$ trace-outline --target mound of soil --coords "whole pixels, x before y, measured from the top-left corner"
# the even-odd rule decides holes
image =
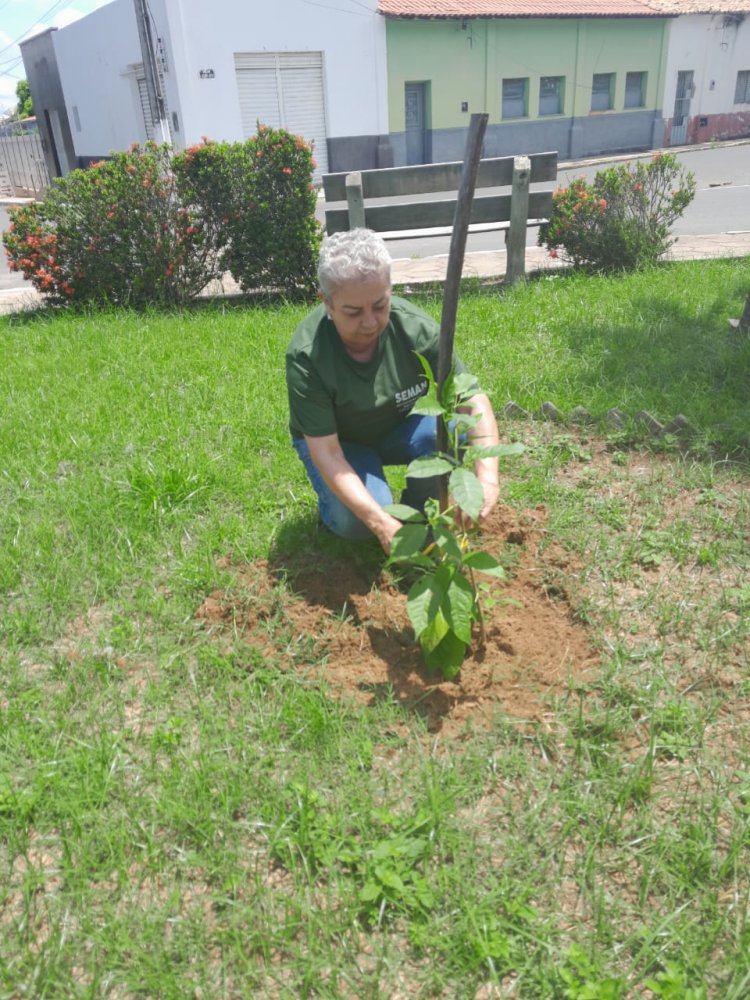
[[[475,642],[456,679],[448,682],[425,668],[408,619],[405,592],[383,572],[375,578],[353,560],[325,556],[320,550],[287,556],[278,562],[235,563],[227,556],[221,563],[237,577],[237,586],[228,591],[215,591],[198,609],[197,618],[220,633],[224,625],[283,666],[310,674],[312,662],[332,690],[370,704],[383,697],[399,699],[423,715],[431,732],[458,732],[467,722],[482,725],[499,712],[522,720],[541,720],[551,713],[551,702],[573,683],[590,678],[596,667],[597,657],[584,627],[577,621],[565,593],[565,580],[576,574],[573,558],[558,547],[540,544],[544,536],[543,511],[518,512],[500,505],[482,530],[482,548],[511,565],[508,581],[497,583],[498,603],[486,611],[486,639],[483,649]]]

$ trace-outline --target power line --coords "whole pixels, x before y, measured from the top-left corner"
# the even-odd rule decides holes
[[[16,38],[10,43],[0,50],[0,55],[13,47],[20,42],[31,29],[38,23],[43,23],[44,19],[57,12],[57,9],[61,8],[67,4],[68,0],[57,0],[50,8],[37,18]]]

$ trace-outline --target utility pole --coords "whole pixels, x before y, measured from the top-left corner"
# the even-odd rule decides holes
[[[138,29],[148,99],[153,123],[158,127],[161,133],[161,143],[171,143],[171,135],[166,113],[166,109],[161,77],[158,68],[147,5],[147,0],[134,0],[135,12]]]

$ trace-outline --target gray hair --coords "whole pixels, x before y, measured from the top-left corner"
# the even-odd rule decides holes
[[[391,272],[391,258],[383,239],[371,230],[360,228],[349,231],[336,233],[325,238],[321,247],[318,265],[318,279],[320,291],[327,300],[330,296],[333,288],[344,283],[376,277],[385,279],[390,286]]]

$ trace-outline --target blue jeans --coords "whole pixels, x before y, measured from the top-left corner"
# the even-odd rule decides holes
[[[417,457],[434,454],[437,449],[437,421],[435,417],[410,415],[373,447],[341,441],[342,449],[347,460],[358,475],[373,498],[381,507],[393,502],[393,497],[384,472],[384,465],[406,465]],[[335,534],[346,539],[359,540],[373,537],[370,531],[335,495],[326,484],[312,460],[304,438],[293,438],[292,443],[304,466],[318,498],[320,516],[323,524]],[[428,498],[437,496],[438,478],[408,478],[400,502],[421,510]]]

